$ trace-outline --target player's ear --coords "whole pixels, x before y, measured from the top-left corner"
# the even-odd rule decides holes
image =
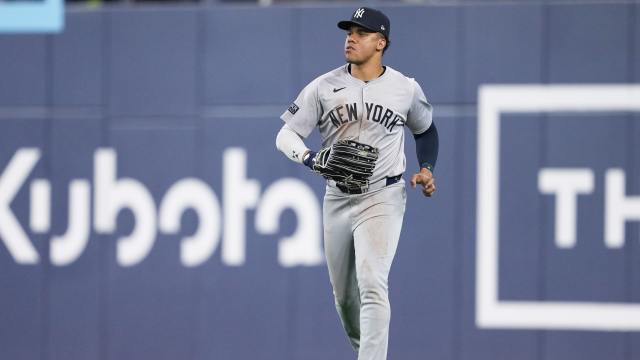
[[[386,39],[382,36],[381,35],[378,39],[378,42],[376,47],[378,51],[382,51],[386,46]]]

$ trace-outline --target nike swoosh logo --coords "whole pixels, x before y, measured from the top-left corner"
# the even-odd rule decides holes
[[[341,88],[337,88],[339,89],[334,88],[333,91],[335,93],[342,90],[346,88],[347,87],[343,87]]]

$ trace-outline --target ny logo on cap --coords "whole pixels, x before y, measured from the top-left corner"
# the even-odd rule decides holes
[[[353,16],[353,18],[362,18],[363,15],[365,11],[366,10],[362,8],[358,8],[360,9],[356,10]]]

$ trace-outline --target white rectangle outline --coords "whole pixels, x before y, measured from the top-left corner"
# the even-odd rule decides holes
[[[542,329],[621,331],[640,331],[640,304],[605,302],[527,301],[502,301],[498,299],[499,183],[500,114],[504,112],[519,113],[566,111],[574,112],[597,111],[640,111],[640,85],[611,84],[555,85],[483,85],[479,88],[478,109],[477,199],[476,214],[477,223],[476,258],[476,325],[481,328]]]

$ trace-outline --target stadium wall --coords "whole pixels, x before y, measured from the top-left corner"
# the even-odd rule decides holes
[[[57,35],[0,35],[0,359],[125,359],[316,360],[355,358],[339,325],[322,256],[321,229],[322,180],[279,154],[274,146],[281,114],[308,81],[342,64],[343,33],[334,25],[353,11],[351,5],[305,6],[130,7],[67,11],[64,32]],[[640,108],[640,5],[634,3],[560,4],[484,4],[472,5],[381,5],[392,20],[391,45],[384,62],[419,81],[433,106],[441,147],[436,173],[438,192],[434,199],[424,199],[417,190],[408,189],[408,203],[401,240],[390,278],[392,313],[389,359],[522,360],[631,360],[640,358],[640,226]],[[407,135],[406,151],[409,173],[417,168],[412,137]],[[308,143],[319,147],[317,134]]]

